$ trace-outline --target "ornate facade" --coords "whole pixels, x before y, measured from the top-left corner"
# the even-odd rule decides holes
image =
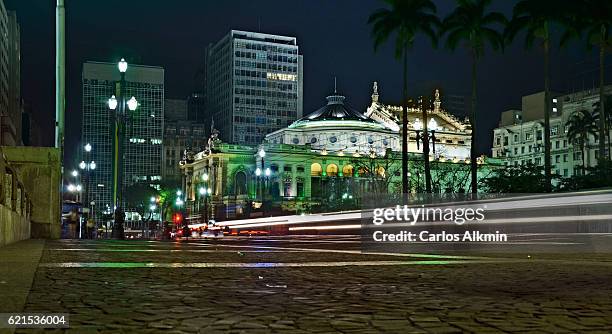
[[[191,217],[198,217],[204,202],[209,201],[206,207],[219,220],[236,217],[252,216],[259,211],[297,213],[308,211],[342,209],[344,205],[358,205],[359,197],[366,193],[399,193],[401,188],[401,149],[400,120],[401,108],[380,103],[376,82],[371,103],[364,114],[353,109],[345,102],[345,97],[335,93],[327,97],[327,104],[283,129],[270,133],[258,147],[223,144],[215,137],[210,139],[207,149],[192,156],[181,163],[187,207]],[[463,192],[469,187],[469,124],[458,120],[441,108],[439,95],[437,91],[432,106],[427,112],[430,127],[435,133],[436,145],[432,143],[431,157],[434,188],[438,192]],[[417,147],[415,141],[420,130],[421,109],[412,107],[409,111],[410,141],[409,151],[410,169],[410,187],[413,192],[423,192],[422,147]],[[490,171],[488,165],[478,172],[482,177]],[[484,157],[479,157],[479,164],[487,162]]]

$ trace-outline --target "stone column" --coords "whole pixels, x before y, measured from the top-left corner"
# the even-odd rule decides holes
[[[5,190],[6,184],[5,185],[6,164],[2,151],[0,149],[0,205],[4,205],[5,201],[5,196],[6,188]]]
[[[292,177],[291,186],[291,196],[296,197],[298,196],[297,191],[297,176],[296,169],[297,171],[297,166],[294,166],[292,169],[291,173]]]

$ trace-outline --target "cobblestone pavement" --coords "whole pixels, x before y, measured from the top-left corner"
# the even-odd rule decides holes
[[[499,255],[483,258],[470,258],[420,255],[404,256],[360,254],[357,239],[336,237],[317,241],[311,238],[281,239],[268,238],[239,240],[175,242],[113,241],[47,241],[24,312],[65,312],[70,314],[70,328],[44,331],[63,333],[336,333],[502,333],[506,332],[559,333],[612,333],[612,263],[599,256],[597,260],[551,257],[542,260],[514,255],[511,259]],[[36,329],[18,329],[16,333],[44,332]]]

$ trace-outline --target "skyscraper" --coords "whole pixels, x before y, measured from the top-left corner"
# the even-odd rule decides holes
[[[135,111],[127,111],[127,120],[124,147],[124,160],[122,165],[124,188],[138,182],[156,185],[161,179],[161,162],[164,109],[164,68],[156,67],[130,64],[125,76],[126,84],[124,88],[126,100],[134,96],[139,103]],[[83,121],[82,144],[92,144],[92,151],[84,154],[83,160],[96,161],[96,169],[89,174],[89,201],[96,201],[96,207],[102,210],[112,209],[112,189],[113,135],[114,111],[110,110],[107,102],[111,95],[117,95],[117,84],[121,78],[116,63],[85,62],[83,68],[82,78],[83,90]]]
[[[267,133],[283,128],[302,116],[303,94],[303,83],[302,56],[298,54],[297,38],[252,32],[233,30],[218,42],[209,46],[207,53],[206,84],[206,110],[213,114],[214,125],[220,132],[221,139],[225,142],[252,145],[258,145]]]
[[[15,11],[7,11],[8,43],[7,53],[8,61],[8,103],[9,117],[15,127],[18,142],[21,143],[22,121],[21,76],[20,78],[21,70],[20,30]]]
[[[206,126],[202,123],[197,122],[196,114],[191,112],[189,100],[194,96],[192,95],[185,100],[179,99],[165,99],[164,131],[162,159],[162,180],[170,182],[175,182],[179,185],[180,179],[179,161],[182,160],[184,149],[190,149],[198,152],[204,149],[204,146],[207,140],[205,134],[206,130]]]
[[[22,112],[20,76],[21,50],[20,52],[20,29],[15,12],[6,10],[2,1],[0,0],[0,144],[3,145],[13,146],[22,144],[21,133]]]

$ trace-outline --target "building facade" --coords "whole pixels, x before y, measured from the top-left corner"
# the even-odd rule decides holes
[[[210,124],[212,118],[206,112],[205,96],[201,93],[193,93],[187,97],[187,118],[192,121],[203,124]]]
[[[516,166],[531,163],[544,167],[544,96],[542,92],[523,97],[521,110],[509,110],[502,113],[499,127],[494,129],[492,153],[492,157],[501,159],[505,165],[512,165]],[[567,137],[568,129],[567,123],[572,114],[581,110],[585,110],[592,113],[599,98],[599,91],[595,89],[565,95],[553,94],[550,124],[551,138],[551,164],[553,173],[563,177],[581,174],[583,153],[586,167],[597,165],[598,141],[590,134],[584,151]],[[605,86],[606,95],[612,94],[612,86]]]
[[[218,42],[210,46],[207,51],[206,86],[206,108],[212,114],[215,126],[220,130],[222,140],[229,143],[255,145],[260,144],[266,134],[285,127],[302,117],[303,91],[302,57],[299,52],[296,38],[251,32],[233,30]]]
[[[202,203],[209,200],[210,215],[220,220],[251,216],[252,211],[264,208],[271,211],[291,213],[340,210],[347,204],[356,205],[364,194],[401,193],[401,137],[397,121],[400,108],[380,103],[376,83],[371,104],[365,113],[352,109],[341,95],[333,94],[327,97],[327,103],[319,109],[296,121],[286,128],[270,133],[259,145],[251,146],[222,143],[213,136],[208,147],[204,151],[187,156],[181,161],[182,183],[189,217],[201,217]],[[439,148],[431,154],[433,188],[440,193],[464,193],[469,187],[469,125],[454,118],[443,110],[437,93],[432,108],[427,111],[439,133]],[[425,190],[422,149],[414,144],[409,151],[411,192],[417,193]],[[479,177],[486,177],[498,164],[496,160],[478,157]],[[417,132],[421,111],[416,108],[410,114],[411,135]]]
[[[203,123],[199,123],[195,113],[190,113],[190,98],[185,100],[177,99],[165,99],[165,106],[164,133],[163,141],[162,160],[162,179],[170,183],[180,183],[181,177],[179,166],[179,162],[183,157],[185,150],[190,150],[199,151],[203,150],[206,142],[206,127]]]
[[[2,1],[0,1],[0,145],[13,146],[22,145],[22,114],[21,79],[20,75],[21,71],[20,29],[15,11],[7,11]]]
[[[124,189],[135,183],[159,184],[162,174],[161,170],[164,110],[164,68],[130,64],[125,76],[126,84],[123,91],[128,100],[133,95],[139,103],[135,111],[127,111],[127,122],[124,145],[124,159],[120,165],[123,175]],[[83,113],[82,146],[88,143],[92,145],[91,153],[83,152],[83,160],[96,162],[96,169],[90,172],[88,179],[89,201],[96,201],[96,206],[102,210],[112,210],[113,200],[112,182],[113,178],[113,140],[115,112],[109,109],[107,102],[111,95],[116,95],[120,79],[120,74],[115,63],[87,62],[83,65],[82,79],[83,99],[82,103]]]

